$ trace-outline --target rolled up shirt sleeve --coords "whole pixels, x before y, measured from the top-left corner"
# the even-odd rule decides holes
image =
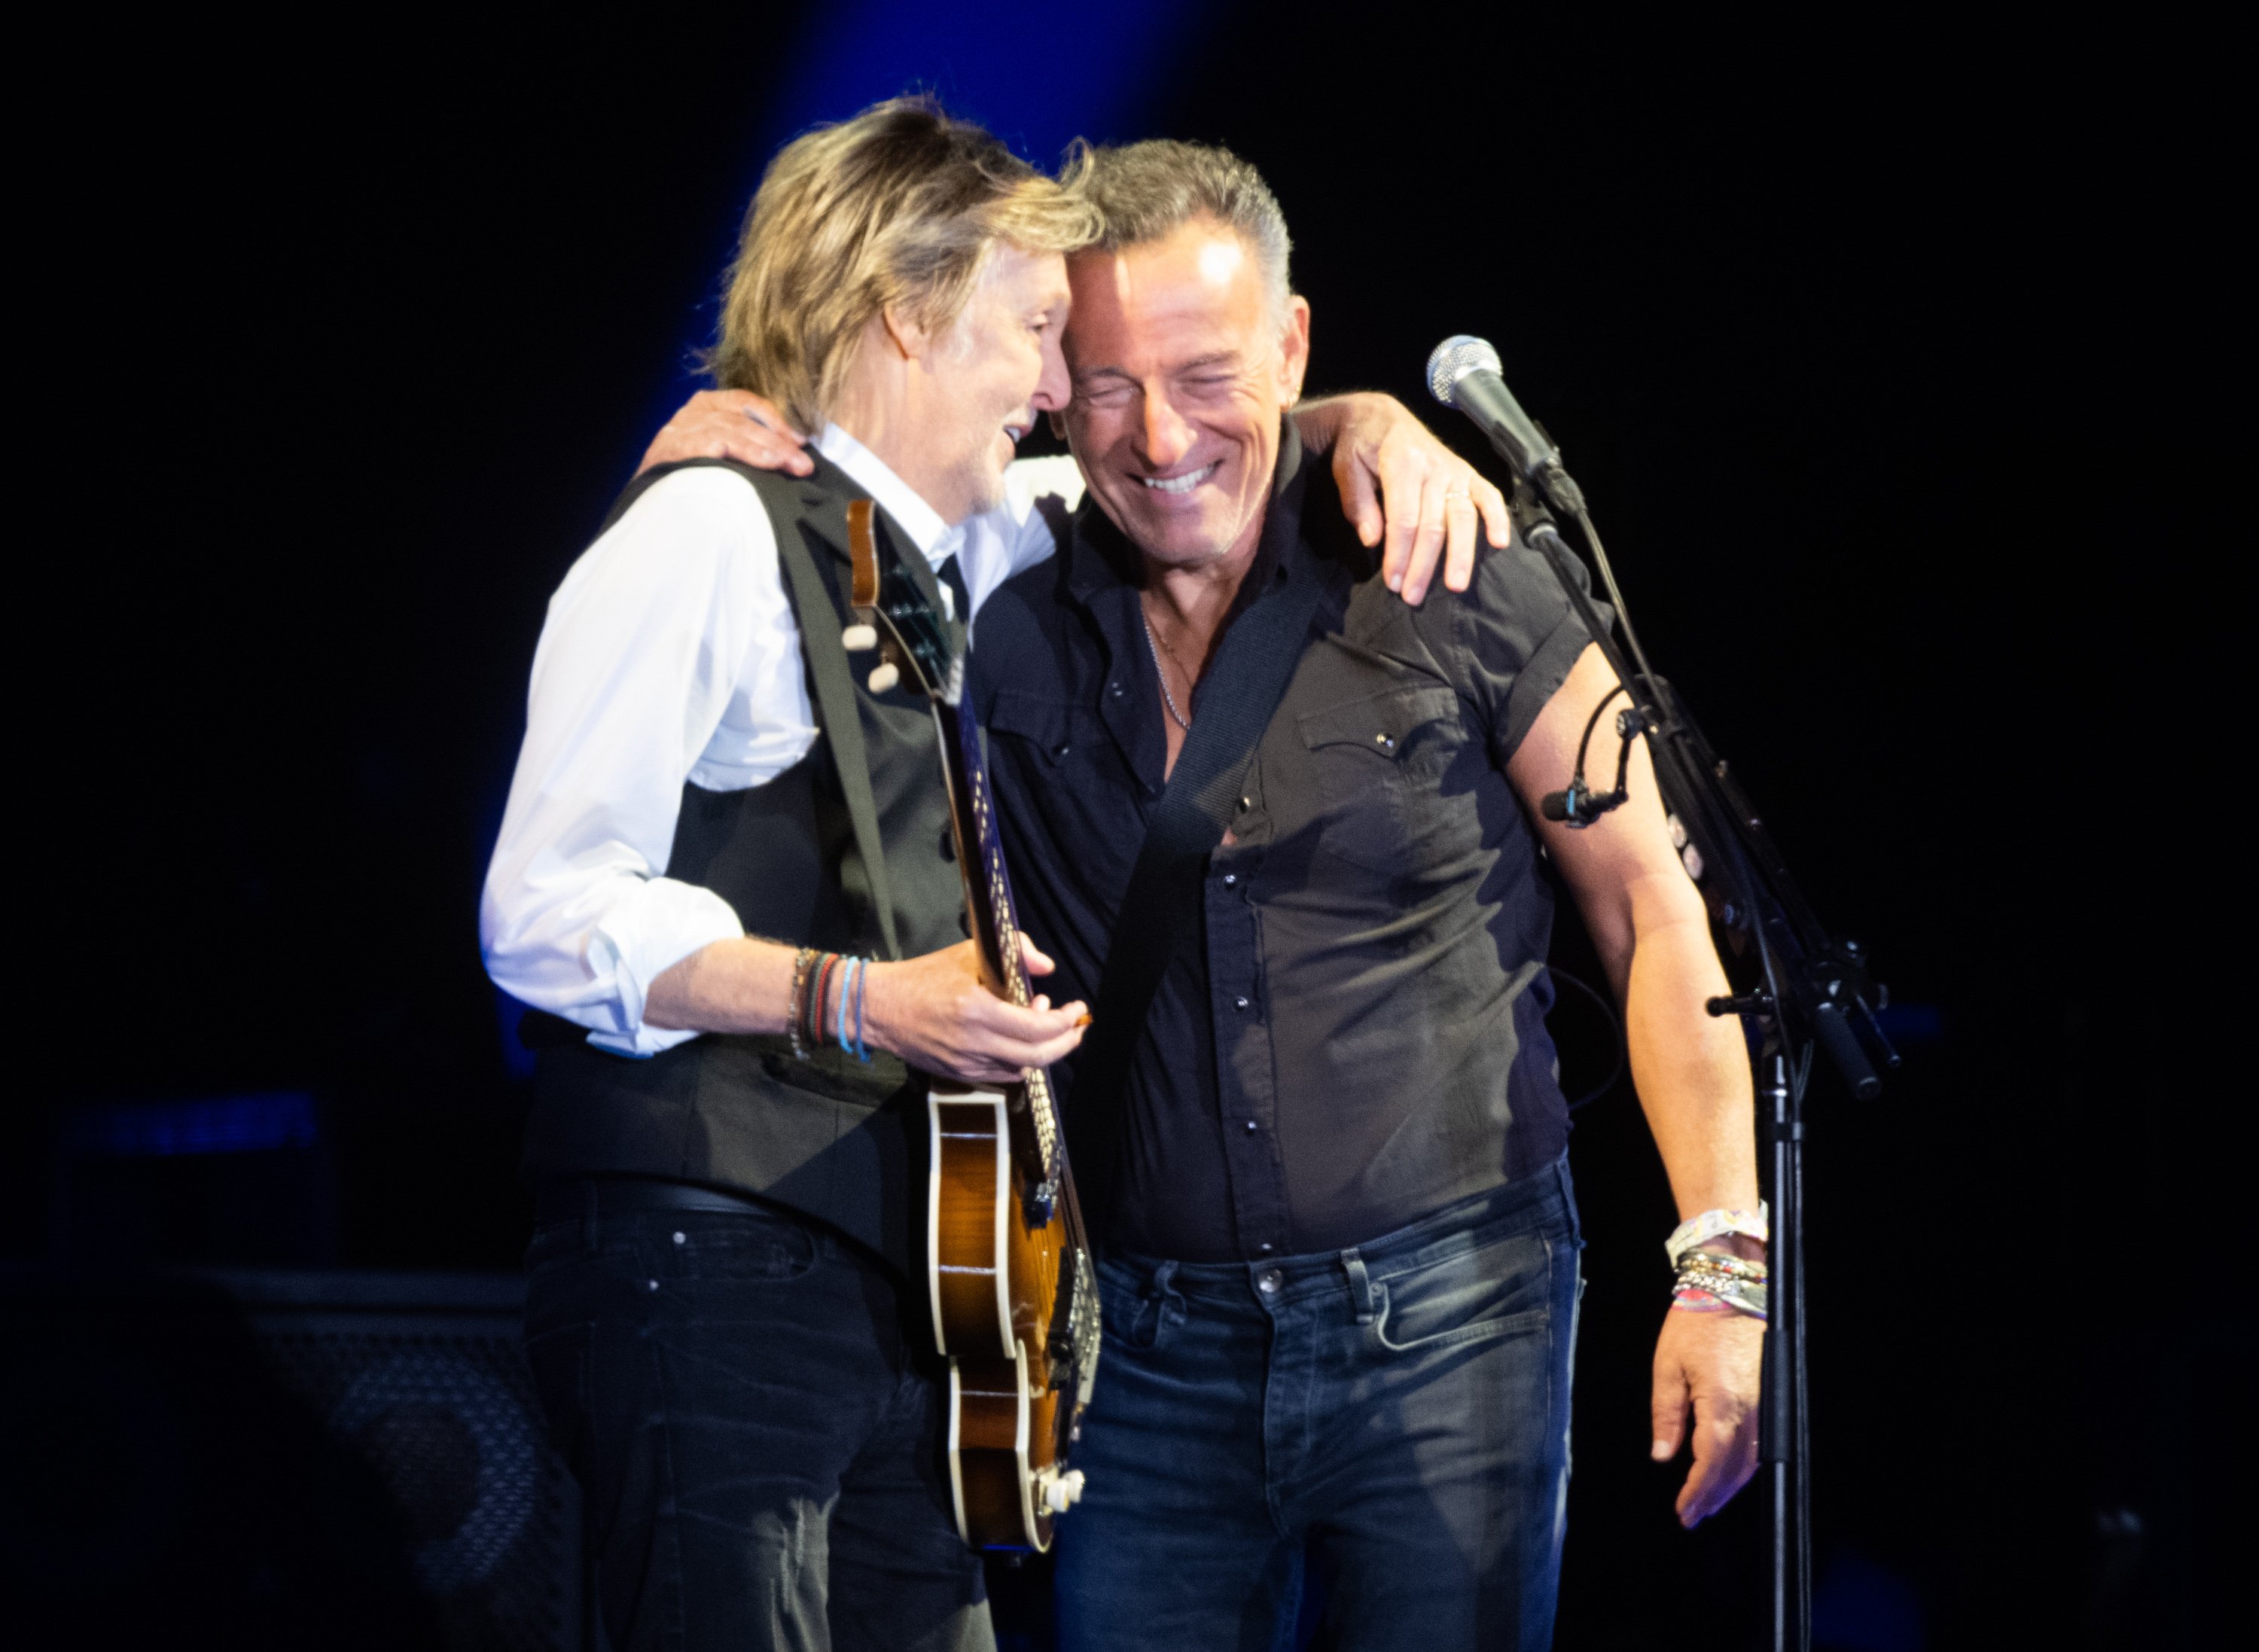
[[[788,652],[796,678],[799,637],[781,587],[773,531],[756,495],[729,472],[704,467],[674,474],[656,483],[578,560],[552,600],[533,666],[525,736],[481,899],[481,947],[491,979],[517,1000],[590,1029],[591,1043],[624,1056],[652,1056],[697,1035],[645,1025],[645,997],[658,975],[705,945],[744,933],[736,911],[714,891],[666,877],[685,782],[707,751],[742,678],[765,675],[750,655]]]

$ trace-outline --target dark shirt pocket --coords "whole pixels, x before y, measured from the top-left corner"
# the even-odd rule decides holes
[[[1031,878],[1067,876],[1101,896],[1119,897],[1143,837],[1139,787],[1123,763],[1110,732],[1095,709],[1056,698],[1003,688],[998,691],[987,716],[989,765],[1003,818],[1003,835],[1015,886]],[[1015,855],[1015,840],[1021,832],[1031,832],[1051,853],[1044,859],[1070,859],[1072,866],[1032,864],[1035,857]],[[1051,938],[1037,935],[1038,943],[1051,946]],[[1098,956],[1103,957],[1104,937],[1097,939]]]
[[[1410,871],[1429,821],[1428,797],[1463,742],[1457,695],[1445,686],[1399,689],[1301,716],[1296,722],[1309,758],[1306,806],[1325,850],[1356,865],[1384,872]],[[1279,801],[1274,793],[1269,797],[1275,812]]]
[[[1082,723],[1095,721],[1093,715],[1062,701],[1010,689],[1002,689],[998,691],[987,720],[990,732],[1012,737],[1054,768],[1072,758],[1079,736],[1088,734]]]

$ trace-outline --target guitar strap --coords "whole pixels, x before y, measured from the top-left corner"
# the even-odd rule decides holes
[[[1227,630],[1202,691],[1198,711],[1148,830],[1123,897],[1094,1008],[1091,1033],[1065,1114],[1070,1150],[1091,1240],[1102,1244],[1118,1177],[1126,1082],[1159,980],[1179,947],[1199,943],[1206,863],[1232,820],[1252,758],[1307,646],[1323,587],[1312,556],[1295,544],[1291,524],[1282,523],[1289,572],[1282,587],[1253,603]]]
[[[776,534],[780,557],[793,589],[804,653],[821,722],[829,738],[887,958],[897,961],[901,957],[859,710],[834,597],[801,533],[787,531]],[[867,514],[863,519],[863,538],[870,535]]]

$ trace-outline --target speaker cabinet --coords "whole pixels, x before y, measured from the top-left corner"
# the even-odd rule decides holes
[[[123,1278],[17,1269],[0,1273],[5,1355],[0,1361],[0,1549],[10,1573],[0,1637],[25,1645],[466,1649],[554,1652],[582,1648],[578,1490],[549,1445],[519,1345],[524,1285],[516,1277],[196,1271]],[[14,1640],[25,1613],[43,1627],[39,1641]]]

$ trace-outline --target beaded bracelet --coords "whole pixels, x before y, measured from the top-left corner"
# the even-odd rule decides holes
[[[1769,1207],[1762,1200],[1755,1214],[1737,1209],[1715,1209],[1704,1212],[1678,1225],[1666,1241],[1666,1254],[1675,1268],[1685,1253],[1711,1239],[1728,1235],[1743,1235],[1762,1243],[1769,1242]]]
[[[787,1005],[787,1030],[795,1058],[805,1060],[809,1054],[802,1031],[808,986],[811,968],[818,956],[816,949],[803,946],[795,955]]]
[[[1764,1264],[1728,1255],[1692,1250],[1680,1256],[1676,1271],[1672,1307],[1682,1312],[1714,1312],[1729,1308],[1764,1321],[1767,1316],[1767,1270]]]

